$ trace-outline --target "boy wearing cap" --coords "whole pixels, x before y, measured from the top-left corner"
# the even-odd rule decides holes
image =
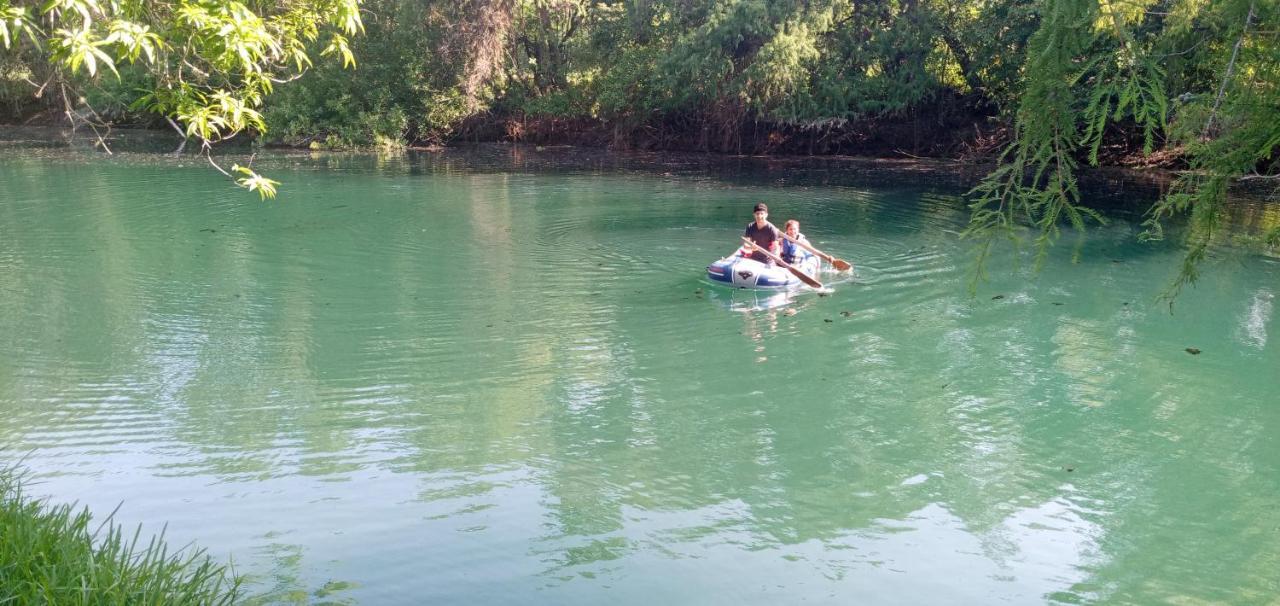
[[[747,226],[744,235],[758,247],[763,248],[777,254],[779,250],[779,244],[782,239],[781,232],[768,221],[768,208],[763,202],[755,204],[753,211],[755,220]],[[773,261],[763,253],[754,249],[747,251],[744,245],[744,256],[749,252],[752,259],[772,266]]]

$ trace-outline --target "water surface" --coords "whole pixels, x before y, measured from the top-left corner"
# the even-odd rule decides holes
[[[971,245],[957,238],[967,214],[954,189],[906,184],[868,185],[830,170],[766,170],[753,163],[630,167],[624,159],[555,162],[556,150],[453,152],[398,157],[266,155],[254,165],[286,184],[274,203],[246,196],[198,160],[136,154],[100,155],[9,146],[0,157],[0,457],[24,460],[38,482],[31,491],[117,517],[233,560],[259,598],[268,602],[593,604],[958,603],[1267,603],[1280,593],[1280,414],[1276,306],[1280,260],[1233,247],[1217,248],[1200,285],[1180,296],[1173,312],[1157,302],[1182,253],[1171,243],[1138,244],[1135,205],[1116,206],[1110,223],[1056,249],[1039,275],[1002,257],[975,298],[966,291]],[[732,250],[756,200],[769,202],[775,222],[796,216],[817,245],[857,264],[855,275],[822,275],[831,288],[774,297],[715,286],[703,278],[706,263]],[[1248,206],[1233,228],[1247,234],[1280,221],[1280,209]]]

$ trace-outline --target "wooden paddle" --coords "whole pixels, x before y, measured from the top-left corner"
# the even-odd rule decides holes
[[[844,271],[852,269],[853,265],[842,259],[831,256],[817,249],[805,241],[801,241],[790,236],[783,230],[779,229],[779,231],[784,238],[805,248],[816,255],[832,264],[837,270]],[[778,227],[772,226],[776,229]]]
[[[788,270],[803,282],[814,288],[822,289],[823,285],[821,282],[805,273],[802,270],[787,263],[782,259],[768,250],[758,246],[754,246],[754,250],[761,252],[771,259],[780,266]],[[754,242],[748,238],[742,237],[745,243],[754,244]]]

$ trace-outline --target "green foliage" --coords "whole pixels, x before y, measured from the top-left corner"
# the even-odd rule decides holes
[[[274,127],[267,140],[292,145],[303,145],[319,149],[346,149],[375,146],[379,140],[403,141],[408,119],[404,110],[396,105],[390,87],[371,85],[363,90],[336,79],[307,78],[297,83],[268,103],[264,117]]]
[[[261,199],[275,198],[279,182],[264,177],[251,170],[250,168],[237,165],[233,165],[231,171],[245,176],[236,178],[237,184],[251,191],[255,191],[259,193]]]
[[[1280,141],[1280,49],[1275,39],[1280,20],[1275,2],[1241,0],[1207,3],[1198,0],[1142,1],[1128,4],[1097,0],[1044,1],[1044,19],[1028,46],[1014,141],[1001,158],[1001,164],[971,193],[973,213],[967,235],[980,241],[974,283],[981,279],[994,237],[1002,235],[1013,239],[1020,226],[1029,225],[1040,233],[1036,239],[1040,259],[1058,234],[1063,217],[1080,229],[1084,218],[1098,215],[1082,205],[1074,178],[1078,158],[1086,149],[1088,161],[1095,165],[1110,123],[1140,130],[1145,153],[1151,153],[1165,134],[1184,147],[1191,168],[1150,211],[1145,239],[1163,238],[1163,220],[1188,213],[1187,254],[1165,297],[1171,300],[1184,286],[1195,282],[1222,220],[1230,185],[1233,179],[1255,172],[1254,178],[1275,179],[1279,167],[1271,155]],[[1168,99],[1169,86],[1184,87],[1177,104]]]
[[[564,76],[538,75],[546,62],[527,44],[513,46],[512,82],[530,84],[502,92],[503,107],[540,112],[538,97],[581,88],[575,104],[604,118],[637,127],[671,116],[693,115],[721,122],[756,120],[803,124],[907,112],[950,88],[982,82],[984,72],[1004,76],[1015,73],[1006,54],[1010,46],[1017,50],[1029,32],[1015,2],[995,2],[960,19],[952,2],[923,2],[861,4],[845,1],[805,2],[765,2],[761,0],[720,0],[696,3],[661,1],[592,5],[581,20],[588,33],[559,42],[559,64],[572,67]],[[974,31],[968,46],[952,31],[977,23],[991,31]],[[1003,58],[978,65],[972,58]],[[522,5],[527,12],[542,5],[536,2]],[[965,57],[963,67],[955,56]]]
[[[54,505],[30,499],[23,493],[21,472],[12,467],[0,468],[0,567],[0,603],[79,605],[185,604],[196,605],[234,604],[240,593],[240,580],[231,576],[225,567],[215,564],[200,550],[169,551],[161,536],[144,541],[139,530],[129,535],[109,518],[94,524],[87,509],[76,510],[71,505]]]
[[[1078,229],[1082,229],[1086,218],[1101,219],[1097,212],[1082,205],[1075,172],[1078,166],[1075,153],[1092,135],[1079,130],[1080,111],[1075,88],[1082,78],[1096,68],[1091,64],[1080,70],[1079,59],[1093,40],[1092,25],[1098,5],[1092,0],[1064,0],[1051,3],[1041,28],[1028,44],[1027,82],[1015,126],[1016,137],[1001,156],[1000,165],[969,194],[973,197],[971,221],[964,235],[979,240],[979,251],[971,285],[973,289],[984,276],[984,267],[995,239],[1000,237],[1019,242],[1018,227],[1028,223],[1038,232],[1035,238],[1037,268],[1043,261],[1049,248],[1060,234],[1060,223],[1064,218]],[[1094,94],[1088,107],[1097,108],[1105,94]]]
[[[1270,180],[1277,179],[1278,164],[1273,156],[1280,139],[1280,60],[1280,46],[1274,43],[1280,16],[1274,4],[1234,1],[1203,8],[1196,20],[1222,41],[1220,81],[1216,83],[1217,94],[1191,95],[1179,108],[1173,136],[1188,148],[1191,168],[1150,211],[1145,239],[1163,238],[1163,222],[1176,215],[1188,214],[1189,222],[1185,243],[1187,249],[1183,263],[1164,297],[1170,302],[1183,288],[1199,280],[1199,265],[1207,258],[1210,246],[1218,236],[1232,179],[1245,176]],[[1264,246],[1274,246],[1277,239],[1274,230],[1263,237]]]
[[[1016,0],[998,0],[960,5],[940,0],[862,4],[850,0],[788,1],[743,0],[587,2],[583,0],[466,0],[462,2],[375,0],[365,3],[370,36],[347,39],[366,23],[351,20],[354,0],[330,0],[296,6],[241,4],[230,0],[147,2],[133,0],[136,9],[110,14],[112,26],[96,25],[57,44],[57,59],[84,77],[87,69],[122,71],[121,63],[133,61],[148,66],[147,98],[134,108],[173,117],[195,134],[215,140],[272,125],[271,140],[289,142],[335,141],[340,145],[360,145],[390,137],[441,139],[470,116],[487,111],[542,116],[599,118],[637,129],[681,115],[727,124],[752,120],[800,124],[909,112],[951,88],[1006,90],[1027,34],[1028,14]],[[105,22],[85,0],[58,0],[62,14],[90,14],[94,23]],[[301,80],[266,105],[274,84],[306,71]],[[340,74],[336,64],[348,65],[361,56],[362,69]],[[316,56],[341,59],[330,64],[310,65]],[[225,103],[219,93],[243,100],[243,104]],[[113,106],[124,92],[117,86]]]
[[[340,56],[346,66],[353,63],[346,37],[363,31],[358,0],[315,0],[307,2],[245,4],[234,0],[118,0],[104,3],[97,0],[47,0],[39,6],[27,0],[0,0],[0,14],[4,17],[0,38],[5,49],[22,57],[9,60],[30,65],[43,61],[49,66],[46,83],[37,87],[41,91],[55,81],[68,115],[89,96],[78,93],[80,88],[101,89],[99,77],[105,70],[120,80],[122,63],[141,66],[147,87],[129,106],[135,111],[146,111],[178,121],[188,136],[200,139],[207,154],[210,145],[246,131],[261,132],[267,130],[259,108],[276,83],[297,75],[312,66],[308,45],[319,44],[323,34],[329,43],[319,54]],[[97,114],[90,106],[86,113]],[[251,180],[261,191],[261,183]]]
[[[774,36],[762,44],[751,64],[743,71],[744,85],[751,108],[759,114],[794,118],[801,114],[800,108],[796,103],[808,96],[811,79],[809,74],[821,55],[818,46],[819,40],[815,31],[805,22],[785,22]]]
[[[663,53],[650,45],[629,45],[617,51],[608,70],[602,70],[593,92],[600,116],[631,126],[643,124],[663,103],[667,91],[658,84],[658,62]]]
[[[32,44],[37,46],[41,43],[38,37],[39,28],[31,20],[26,6],[11,6],[8,0],[2,0],[0,4],[0,43],[6,49],[10,49],[24,34]]]
[[[1104,62],[1098,67],[1092,93],[1081,117],[1086,127],[1081,143],[1089,148],[1089,163],[1098,165],[1098,153],[1109,121],[1119,121],[1127,115],[1143,130],[1143,151],[1148,154],[1153,151],[1156,133],[1167,129],[1168,101],[1163,86],[1164,74],[1160,67],[1148,58],[1135,58],[1121,62],[1110,61]]]
[[[1181,16],[1201,27],[1201,35],[1217,41],[1217,52],[1208,55],[1218,67],[1216,81],[1205,82],[1203,93],[1185,95],[1171,134],[1187,148],[1191,169],[1176,182],[1169,193],[1150,210],[1145,239],[1163,238],[1162,223],[1177,214],[1189,215],[1184,261],[1163,298],[1171,302],[1181,289],[1199,280],[1199,266],[1207,258],[1210,246],[1218,238],[1231,182],[1239,176],[1273,181],[1280,177],[1274,152],[1280,139],[1280,49],[1276,39],[1280,18],[1280,7],[1268,2],[1233,0],[1204,6],[1186,2]],[[1263,236],[1262,245],[1274,247],[1278,239],[1274,230]]]
[[[591,104],[593,100],[584,88],[575,87],[561,90],[554,90],[545,94],[528,96],[514,95],[505,100],[521,108],[521,112],[530,116],[566,119],[592,115]]]
[[[347,70],[333,64],[320,65],[266,101],[265,121],[272,126],[268,141],[324,149],[401,146],[407,140],[442,141],[461,121],[481,107],[463,90],[467,64],[456,47],[466,45],[455,38],[458,20],[463,18],[457,5],[439,6],[383,0],[366,2],[370,17],[366,25],[368,34],[351,41],[350,52],[362,59],[359,69]]]

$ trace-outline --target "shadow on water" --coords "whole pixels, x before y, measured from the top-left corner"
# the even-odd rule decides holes
[[[963,194],[993,168],[990,163],[928,158],[862,158],[839,156],[743,156],[674,152],[605,151],[571,146],[541,146],[505,143],[466,143],[445,149],[384,152],[320,152],[292,149],[257,149],[248,140],[237,140],[220,146],[217,153],[228,162],[246,163],[256,155],[261,168],[352,170],[399,175],[486,173],[542,175],[601,174],[656,176],[745,187],[898,188],[953,197],[956,208],[964,210]],[[1132,221],[1142,220],[1152,202],[1165,192],[1175,176],[1169,171],[1105,167],[1080,170],[1079,179],[1084,203],[1111,218]],[[46,127],[0,127],[0,149],[62,151],[98,154],[95,134],[87,129],[71,130]],[[160,162],[198,160],[191,145],[181,158],[172,157],[182,139],[168,131],[113,129],[105,138],[112,150],[138,161],[153,155]],[[1234,223],[1275,225],[1275,203],[1262,192],[1242,192],[1229,212]]]

